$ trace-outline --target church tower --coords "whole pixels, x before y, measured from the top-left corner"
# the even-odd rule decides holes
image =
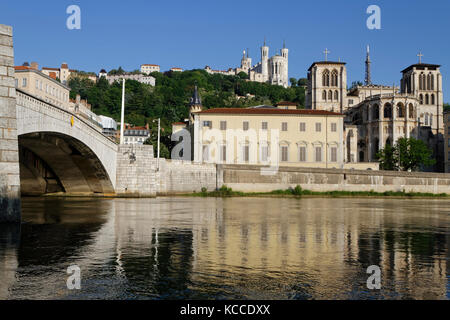
[[[289,50],[287,49],[285,45],[285,41],[283,41],[283,49],[281,49],[281,54],[285,61],[284,60],[283,69],[284,69],[283,72],[284,79],[283,80],[284,86],[287,87],[289,83],[288,74],[288,54]]]
[[[267,81],[269,79],[268,72],[269,63],[268,62],[269,47],[267,46],[266,45],[266,40],[264,40],[264,44],[261,48],[261,72],[263,77],[263,81]]]
[[[193,95],[190,100],[190,122],[192,123],[194,119],[193,118],[193,114],[202,111],[202,104],[201,99],[198,93],[198,89],[196,84],[195,86]]]
[[[367,45],[367,49],[365,65],[366,66],[365,73],[365,85],[371,85],[371,63],[370,58],[369,45]]]

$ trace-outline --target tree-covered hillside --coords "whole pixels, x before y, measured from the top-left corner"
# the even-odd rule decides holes
[[[140,126],[149,123],[151,134],[150,143],[156,146],[157,124],[153,120],[161,117],[161,157],[170,158],[169,151],[173,145],[170,138],[171,132],[171,124],[188,118],[189,112],[189,100],[193,93],[195,84],[197,84],[204,108],[235,107],[245,107],[266,104],[272,105],[281,101],[297,102],[299,109],[304,107],[304,87],[305,79],[298,79],[290,78],[291,88],[247,81],[245,73],[236,76],[212,75],[203,70],[192,70],[183,72],[151,73],[156,79],[156,86],[154,87],[131,80],[126,80],[125,117],[125,122]],[[71,89],[70,95],[73,100],[78,94],[92,105],[92,109],[96,114],[110,116],[119,122],[122,92],[122,83],[116,82],[110,85],[106,79],[102,78],[96,83],[86,78],[71,78],[68,84]],[[119,74],[125,72],[120,68],[112,73]]]
[[[300,109],[304,106],[304,87],[295,86],[288,88],[262,83],[250,82],[243,79],[243,75],[237,76],[211,75],[203,70],[192,70],[183,72],[151,73],[156,79],[156,86],[154,87],[131,80],[126,81],[126,122],[138,125],[143,125],[153,118],[161,118],[165,126],[177,121],[181,121],[188,117],[188,104],[196,83],[198,86],[203,105],[206,109],[222,107],[246,107],[261,104],[274,104],[280,101],[289,101],[298,103]],[[103,77],[96,83],[84,78],[73,78],[68,82],[71,89],[71,99],[75,98],[76,94],[80,94],[82,99],[87,99],[95,113],[110,116],[119,121],[120,116],[121,96],[121,82],[110,85]],[[295,84],[295,80],[290,82]]]

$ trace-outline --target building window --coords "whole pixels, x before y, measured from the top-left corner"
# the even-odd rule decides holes
[[[448,139],[448,147],[450,147],[450,139]]]
[[[262,122],[262,130],[267,130],[268,128],[268,123],[266,122]]]
[[[243,124],[243,129],[244,131],[248,131],[249,127],[249,122],[248,121],[244,121]]]
[[[15,86],[18,87],[18,79],[15,79]]]
[[[248,162],[249,160],[249,145],[244,145],[243,148],[243,160],[244,162]]]
[[[26,87],[27,85],[27,80],[28,79],[24,78],[22,80],[22,87]]]
[[[212,127],[212,121],[203,121],[203,127],[207,127],[211,129]]]
[[[225,121],[220,121],[220,130],[226,130],[227,128],[227,122]]]
[[[306,147],[304,146],[300,146],[299,149],[299,161],[302,162],[306,162]]]
[[[353,105],[353,100],[351,99],[348,100],[348,104],[349,106]]]
[[[337,130],[337,124],[335,123],[331,123],[331,132],[336,132]]]
[[[281,161],[286,162],[288,161],[288,146],[281,146]]]
[[[331,147],[330,152],[331,150],[331,156],[330,154],[331,162],[337,162],[337,147]]]
[[[39,87],[39,81],[37,80],[35,80],[35,88],[38,89]]]
[[[319,147],[315,147],[315,161],[317,162],[321,162],[322,160],[322,147],[318,146]]]
[[[306,130],[306,124],[305,122],[301,122],[299,127],[300,131],[301,132],[305,132]]]
[[[268,145],[266,144],[261,146],[261,161],[263,162],[267,162],[268,158]]]
[[[321,132],[321,123],[316,123],[315,126],[316,132]]]
[[[226,162],[226,145],[222,145],[221,148],[221,157],[220,157],[222,162]]]
[[[288,123],[286,122],[282,122],[282,131],[287,131],[288,129]]]

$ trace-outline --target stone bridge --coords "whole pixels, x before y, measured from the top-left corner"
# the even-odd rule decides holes
[[[63,191],[69,193],[114,193],[116,181],[116,169],[118,145],[102,134],[101,130],[93,123],[62,108],[47,103],[16,89],[16,101],[17,131],[19,146],[21,182],[22,193],[29,194],[41,194],[53,191]]]
[[[127,145],[119,145],[102,134],[100,127],[89,120],[68,110],[51,104],[15,88],[12,27],[0,24],[0,222],[20,222],[20,194],[37,195],[60,192],[70,195],[90,195],[97,194],[135,196],[156,196],[156,161],[153,156],[153,147],[146,145],[135,146]]]

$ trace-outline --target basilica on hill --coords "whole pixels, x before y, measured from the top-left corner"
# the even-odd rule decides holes
[[[442,172],[444,160],[443,155],[443,136],[444,132],[443,111],[442,76],[440,70],[440,65],[421,62],[423,54],[419,53],[419,62],[401,70],[400,86],[394,86],[373,84],[371,80],[371,62],[369,48],[367,46],[365,81],[364,85],[356,85],[347,90],[347,80],[346,63],[327,60],[328,50],[324,51],[326,60],[313,63],[308,70],[307,76],[308,80],[305,105],[307,109],[333,111],[345,114],[343,138],[346,162],[375,162],[377,152],[388,144],[394,144],[401,137],[412,137],[422,140],[433,150],[437,165],[427,170]]]

